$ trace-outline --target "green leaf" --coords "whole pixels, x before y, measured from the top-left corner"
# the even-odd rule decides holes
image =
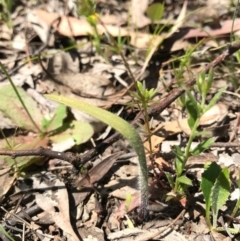
[[[211,191],[214,184],[221,171],[221,167],[217,164],[215,162],[211,162],[206,168],[202,175],[201,188],[203,192],[204,197],[206,204],[206,211],[207,213],[209,209],[210,211],[211,201],[210,199],[211,195]]]
[[[208,73],[207,83],[206,84],[206,88],[204,85],[205,89],[204,87],[204,93],[206,97],[207,95],[207,94],[209,91],[212,85],[213,79],[213,75],[214,71],[213,73],[213,68],[211,68]]]
[[[23,128],[27,130],[31,130],[35,132],[39,132],[38,131],[34,125],[26,112],[22,106],[21,101],[20,103],[19,99],[11,85],[5,85],[0,88],[0,94],[1,98],[0,105],[0,109],[3,113],[4,115],[8,117],[19,127]],[[29,112],[33,117],[34,115],[35,122],[39,125],[37,126],[41,126],[42,115],[38,107],[36,102],[21,88],[16,87],[17,90],[23,101],[27,107]]]
[[[212,189],[212,193],[211,198],[212,203],[213,223],[213,227],[216,228],[217,224],[217,215],[219,210],[226,202],[230,193],[230,189],[231,183],[229,175],[229,171],[227,167],[225,168],[223,168],[218,177]]]
[[[165,174],[167,178],[168,182],[170,185],[173,190],[175,184],[174,181],[174,180],[171,173],[167,172],[165,172]]]
[[[161,20],[162,18],[162,17],[164,10],[164,4],[159,3],[155,3],[153,4],[148,7],[146,12],[148,17],[150,18],[152,22],[156,21],[157,20]]]
[[[129,192],[126,196],[126,200],[125,209],[126,213],[128,213],[130,205],[131,205],[132,200],[132,196]]]
[[[191,130],[192,130],[196,121],[195,117],[194,119],[193,116],[189,116],[188,120],[188,124]]]
[[[75,108],[93,117],[98,119],[103,122],[109,125],[120,133],[128,140],[130,144],[136,152],[138,156],[139,161],[140,173],[141,203],[142,213],[145,217],[148,200],[148,171],[146,163],[146,158],[144,149],[142,141],[138,133],[128,122],[117,116],[105,110],[81,101],[70,98],[65,97],[56,95],[46,95],[46,97],[50,99],[66,105],[70,107]]]
[[[8,239],[12,241],[14,241],[14,240],[7,232],[1,224],[0,225],[0,232],[6,236],[7,238]]]
[[[42,127],[48,132],[54,131],[55,130],[61,127],[63,124],[64,119],[67,117],[67,109],[65,105],[59,105],[57,109],[50,115],[52,116],[45,116],[42,121]]]
[[[88,123],[83,122],[79,121],[74,121],[69,125],[64,126],[62,127],[66,130],[62,131],[61,129],[54,135],[50,137],[50,141],[51,140],[56,143],[59,143],[64,141],[70,138],[72,138],[74,139],[76,144],[79,145],[86,142],[87,141],[91,138],[94,133],[93,127]]]
[[[190,128],[192,129],[199,115],[198,106],[196,100],[194,100],[193,101],[192,96],[189,91],[188,97],[192,97],[188,99],[187,98],[186,104],[186,108],[189,115],[188,122]]]
[[[221,96],[224,91],[225,91],[227,87],[222,87],[214,96],[210,102],[207,106],[208,107],[204,108],[204,113],[206,112],[214,106]]]
[[[185,184],[189,186],[192,186],[192,182],[189,178],[184,175],[183,175],[179,177],[178,180],[179,183]]]
[[[182,156],[176,156],[174,164],[175,164],[175,168],[178,176],[181,175],[182,172],[184,167],[184,160]]]
[[[199,92],[202,93],[203,85],[204,85],[206,72],[204,71],[202,71],[197,77],[197,81],[196,81],[198,88]]]
[[[212,138],[208,138],[210,139],[207,139],[198,144],[191,152],[192,155],[198,155],[208,148],[212,145],[213,142],[214,144],[214,139]]]

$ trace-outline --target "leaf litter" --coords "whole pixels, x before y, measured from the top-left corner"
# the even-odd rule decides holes
[[[234,32],[236,39],[239,34],[239,15],[233,20],[236,3],[231,4],[227,1],[164,1],[164,6],[155,1],[113,1],[95,1],[100,22],[95,23],[101,36],[102,52],[93,40],[95,33],[87,16],[79,17],[73,1],[58,1],[38,2],[33,6],[16,1],[12,14],[13,29],[9,28],[5,22],[1,23],[1,38],[0,45],[3,50],[0,58],[10,74],[20,94],[42,133],[32,124],[8,82],[4,81],[0,88],[1,99],[0,110],[6,122],[1,117],[1,128],[5,136],[9,137],[14,141],[7,149],[20,150],[35,149],[40,146],[59,151],[67,151],[86,153],[94,146],[105,140],[97,140],[106,127],[97,120],[74,110],[61,110],[61,107],[44,99],[43,94],[57,92],[69,97],[73,97],[104,108],[108,106],[113,113],[117,113],[120,107],[125,106],[121,116],[125,119],[132,118],[126,104],[131,100],[125,89],[131,86],[132,81],[125,64],[127,63],[137,79],[142,74],[147,86],[157,87],[159,92],[154,101],[159,102],[166,92],[178,84],[174,80],[179,63],[174,62],[181,54],[204,38],[192,56],[193,62],[182,72],[187,79],[201,70],[203,65],[216,57],[222,51],[221,47],[229,42],[225,40]],[[182,210],[187,197],[179,202],[165,202],[166,193],[171,190],[163,172],[175,173],[173,164],[174,156],[172,149],[173,145],[181,146],[186,142],[191,132],[184,110],[176,101],[152,120],[151,143],[147,140],[138,126],[148,158],[150,194],[149,221],[145,223],[136,216],[139,203],[137,175],[138,169],[133,157],[124,158],[123,151],[126,155],[132,152],[127,142],[120,139],[101,153],[99,163],[95,158],[79,170],[75,170],[71,164],[42,158],[31,157],[3,158],[1,168],[1,206],[9,212],[21,216],[21,212],[27,214],[23,217],[27,225],[22,222],[12,223],[10,214],[1,214],[1,224],[13,238],[25,233],[24,240],[48,240],[52,239],[83,240],[151,240],[204,240],[213,238],[217,240],[237,240],[239,234],[232,235],[225,226],[234,204],[229,201],[228,193],[222,191],[218,185],[224,180],[219,178],[215,185],[214,194],[219,196],[223,193],[228,202],[221,207],[215,206],[215,211],[222,210],[217,222],[225,228],[223,234],[210,232],[204,217],[205,206],[200,202],[202,193],[198,189],[204,166],[207,161],[220,164],[223,169],[222,176],[230,176],[234,190],[239,190],[236,183],[239,178],[238,150],[239,128],[235,120],[238,115],[239,97],[227,94],[238,90],[239,80],[238,52],[234,56],[234,69],[229,72],[230,62],[226,60],[225,65],[215,69],[214,83],[208,97],[208,102],[222,86],[227,86],[227,90],[219,101],[200,119],[199,130],[215,138],[219,146],[210,148],[199,155],[193,156],[187,162],[186,171],[195,184],[188,191],[193,201],[184,214],[172,227],[166,220],[174,220]],[[124,64],[118,53],[113,51],[109,42],[109,33],[117,39],[123,41],[122,51],[126,60]],[[165,9],[157,16],[149,16],[151,6]],[[228,136],[237,147],[226,148],[220,143],[228,143]],[[31,212],[31,208],[38,206],[42,211],[42,216]],[[10,194],[20,194],[19,203],[11,199]],[[192,148],[198,145],[200,139],[196,138]],[[81,1],[82,10],[87,1]],[[151,161],[150,149],[155,159]],[[143,227],[152,222],[151,228]],[[28,225],[29,220],[37,226]],[[0,147],[6,149],[6,142]],[[37,60],[40,53],[41,63]],[[76,189],[76,182],[81,186]],[[130,193],[131,201],[127,200]],[[164,221],[163,227],[158,226]],[[1,72],[1,79],[5,79]]]

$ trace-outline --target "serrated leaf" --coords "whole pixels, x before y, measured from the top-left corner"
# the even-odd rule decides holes
[[[192,184],[192,181],[187,177],[184,175],[182,177],[181,175],[178,179],[178,182],[184,184],[188,185],[189,186],[193,185]]]
[[[32,130],[30,131],[39,132],[33,124],[23,107],[11,85],[6,85],[0,88],[0,90],[1,101],[0,102],[0,111],[2,111],[4,115],[8,117],[18,126],[27,130]],[[29,112],[34,119],[38,126],[41,126],[41,121],[43,117],[36,103],[23,89],[16,87],[17,90],[23,101],[28,109]]]
[[[213,227],[216,228],[217,224],[217,215],[219,210],[226,202],[230,193],[230,186],[231,184],[229,175],[229,171],[227,167],[225,168],[223,168],[216,180],[216,181],[212,189],[212,193],[211,198],[212,204],[213,222]]]
[[[206,204],[206,209],[210,210],[211,202],[210,198],[211,194],[211,191],[214,184],[221,171],[221,167],[217,164],[218,163],[212,162],[206,169],[203,173],[202,175],[201,188],[203,192],[204,197]]]
[[[42,123],[42,127],[48,132],[54,131],[55,130],[61,127],[63,124],[64,119],[67,117],[67,109],[65,105],[59,105],[57,109],[54,112],[50,118],[44,117]]]
[[[54,135],[50,137],[50,141],[51,140],[56,143],[59,143],[64,141],[70,138],[72,138],[74,139],[76,144],[79,145],[86,142],[87,141],[91,138],[94,133],[93,127],[88,123],[83,122],[79,121],[74,121],[69,125],[65,126],[64,124],[63,128],[66,130],[62,131],[61,131]]]
[[[207,139],[198,144],[191,152],[192,155],[198,155],[211,146],[212,143],[214,143],[214,139],[212,138],[208,138],[210,139]]]

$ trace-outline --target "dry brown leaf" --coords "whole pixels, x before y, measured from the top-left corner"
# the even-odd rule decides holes
[[[178,121],[173,121],[171,122],[167,122],[162,124],[157,127],[152,131],[153,135],[152,135],[150,139],[153,149],[154,152],[158,151],[158,145],[160,144],[169,136],[182,132],[182,130],[179,126],[179,125]],[[150,150],[150,148],[149,141],[145,141],[144,144],[144,146],[146,150]],[[157,132],[160,134],[156,135],[153,133],[157,133]]]
[[[188,119],[186,118],[182,118],[184,119],[179,119],[178,122],[179,127],[181,130],[182,131],[188,136],[191,135],[191,130],[188,124]]]
[[[93,35],[94,31],[91,25],[87,21],[86,19],[79,19],[72,17],[60,16],[55,13],[51,13],[38,9],[34,9],[29,12],[28,17],[29,22],[33,25],[37,23],[40,26],[48,26],[48,28],[44,27],[44,33],[41,37],[39,32],[37,32],[44,43],[46,43],[47,37],[46,39],[48,29],[52,26],[56,31],[65,36],[80,36]],[[107,32],[113,36],[131,36],[131,44],[136,47],[141,48],[149,48],[152,42],[159,43],[164,38],[160,36],[155,36],[150,34],[140,33],[134,31],[128,30],[126,28],[109,25],[95,24],[99,34],[104,34]]]
[[[67,240],[75,241],[79,241],[79,239],[75,233],[71,225],[69,213],[69,204],[68,193],[64,183],[58,179],[54,179],[56,180],[50,182],[50,185],[43,181],[45,179],[33,177],[33,187],[35,188],[39,188],[47,190],[43,193],[36,193],[36,202],[40,208],[50,214],[52,219],[56,224],[59,227],[66,233],[70,235],[69,239]],[[43,174],[46,175],[46,173]]]
[[[147,10],[148,5],[149,1],[147,0],[131,0],[130,15],[131,13],[131,21],[133,25],[139,28],[141,28],[147,25],[151,22],[149,18],[144,15],[146,10]]]
[[[226,116],[228,113],[228,106],[223,103],[217,103],[210,109],[205,113],[204,113],[200,119],[199,125],[213,125],[214,123],[218,123],[222,121]]]
[[[238,30],[240,30],[240,18],[236,18],[233,20],[225,20],[225,21],[221,23],[221,27],[220,29],[208,30],[194,29],[189,30],[188,33],[182,38],[185,39],[199,37],[219,36],[222,35],[237,31]],[[233,28],[232,29],[232,24],[233,26]],[[234,26],[233,24],[234,23]]]
[[[71,73],[64,74],[66,73],[63,73],[59,74],[53,75],[54,79],[58,83],[65,85],[71,88],[72,92],[78,95],[85,97],[90,97],[101,98],[105,96],[113,94],[115,90],[111,83],[108,79],[103,77],[103,76],[95,74],[83,73]]]
[[[159,167],[165,166],[169,167],[170,166],[168,162],[161,157],[157,157],[154,161],[158,164],[161,166]]]
[[[119,156],[122,155],[122,152],[117,152],[119,153],[115,153],[109,156],[103,160],[98,164],[91,169],[84,177],[77,181],[75,185],[78,187],[92,187],[94,183],[98,182],[99,180],[103,178],[106,173],[107,173],[114,163]]]
[[[12,185],[15,180],[16,176],[11,174],[11,172],[10,174],[12,168],[10,167],[1,167],[0,174],[0,181],[1,185],[0,190],[0,201],[2,201],[2,199],[3,199],[5,195],[9,190],[12,186]]]
[[[131,211],[140,205],[140,195],[139,191],[134,191],[134,189],[127,186],[122,188],[121,187],[121,191],[120,189],[113,192],[112,195],[114,196],[120,193],[122,198],[124,197],[125,199],[127,196],[127,194],[131,194],[131,202],[129,206],[126,201],[123,201],[118,209],[119,210],[115,213],[116,219],[123,218],[126,213]],[[126,207],[127,205],[127,209]],[[114,195],[113,194],[114,192]]]

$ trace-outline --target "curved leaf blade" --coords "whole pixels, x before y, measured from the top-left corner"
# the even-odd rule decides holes
[[[140,181],[141,203],[141,213],[144,217],[146,216],[148,200],[148,173],[147,169],[145,153],[142,141],[137,131],[126,121],[116,115],[112,114],[112,113],[105,110],[89,104],[72,98],[68,98],[63,96],[58,95],[54,95],[45,95],[47,98],[63,104],[70,107],[75,108],[103,122],[110,126],[119,132],[122,136],[128,140],[130,144],[136,152],[138,156],[139,160],[140,173],[139,177]]]

